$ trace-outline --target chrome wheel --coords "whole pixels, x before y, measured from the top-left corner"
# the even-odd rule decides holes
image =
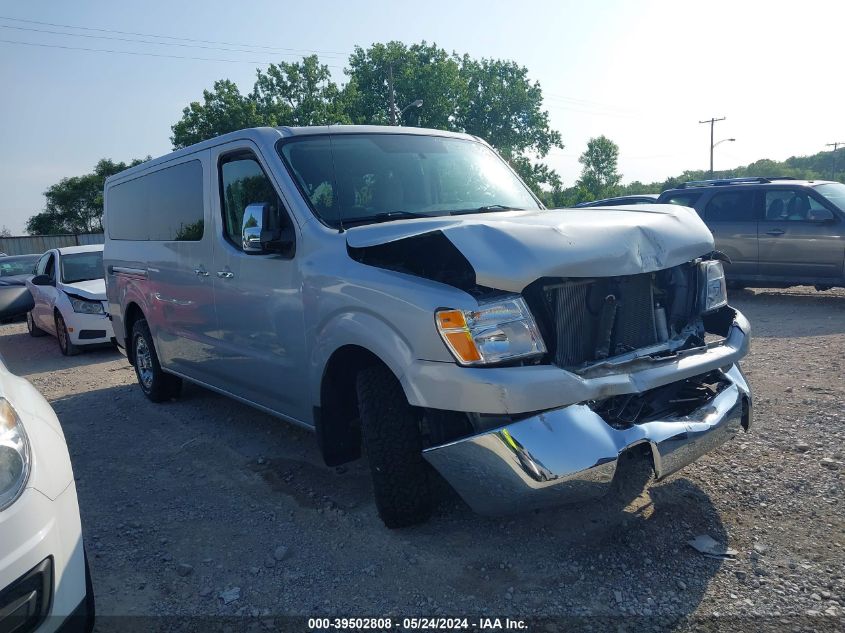
[[[152,387],[154,376],[153,369],[153,365],[151,353],[144,336],[136,336],[135,343],[135,362],[138,376],[144,388],[148,390]]]
[[[31,312],[27,312],[26,315],[26,319],[27,329],[30,334],[32,334],[34,325],[32,317]]]

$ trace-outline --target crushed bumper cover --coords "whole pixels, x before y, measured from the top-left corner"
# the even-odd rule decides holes
[[[694,411],[682,417],[649,421],[621,429],[613,428],[587,405],[576,404],[544,412],[504,427],[425,450],[424,455],[475,511],[481,514],[500,515],[599,497],[607,492],[612,484],[620,455],[631,448],[645,444],[650,447],[656,479],[660,479],[682,468],[737,434],[742,429],[749,430],[752,419],[752,405],[749,387],[737,365],[731,365],[723,374],[731,384]]]

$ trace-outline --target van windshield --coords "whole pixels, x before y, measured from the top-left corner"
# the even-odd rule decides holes
[[[94,251],[92,252],[79,253],[64,255],[61,256],[61,279],[62,283],[74,283],[78,282],[104,278],[103,259],[103,251]]]
[[[284,142],[280,147],[282,157],[314,212],[327,224],[337,227],[388,220],[443,215],[462,212],[542,208],[527,188],[496,153],[482,143],[464,139],[396,133],[392,134],[344,134],[303,137]]]

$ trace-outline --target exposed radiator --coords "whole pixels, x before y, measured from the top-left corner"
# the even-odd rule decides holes
[[[658,339],[655,325],[653,285],[653,277],[650,273],[625,277],[569,281],[543,287],[546,303],[552,318],[556,343],[554,350],[554,363],[562,367],[571,367],[599,359],[597,349],[605,348],[605,354],[613,356],[656,343]],[[600,330],[601,317],[605,304],[613,304],[612,318],[604,320],[610,330],[604,334],[604,344]]]

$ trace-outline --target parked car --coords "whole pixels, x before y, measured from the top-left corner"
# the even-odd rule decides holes
[[[110,343],[114,337],[110,318],[106,310],[102,244],[60,248],[47,251],[38,261],[34,276],[26,282],[33,298],[33,307],[27,314],[27,325],[29,333],[34,337],[50,334],[56,336],[62,353],[67,356],[77,354],[83,346]]]
[[[722,180],[693,181],[662,193],[658,202],[684,205],[695,209],[713,233],[717,249],[728,255],[731,262],[726,268],[727,277],[732,285],[758,287],[786,287],[796,285],[813,285],[820,290],[845,285],[845,185],[836,182],[795,180],[790,178],[737,178]]]
[[[583,202],[576,204],[575,208],[606,206],[619,206],[641,204],[654,204],[657,200],[660,194],[637,194],[610,198],[593,201]]]
[[[35,265],[40,256],[36,254],[27,255],[9,256],[0,259],[0,321],[5,321],[25,315],[33,306],[32,296],[26,285],[26,280],[33,276]]]
[[[0,358],[0,631],[91,631],[94,623],[94,595],[84,547],[74,478],[62,428],[52,408],[40,393],[26,380],[11,374]]]
[[[417,128],[330,126],[242,130],[192,146],[109,177],[105,185],[105,261],[108,302],[118,344],[125,349],[144,394],[155,403],[174,398],[185,378],[314,431],[328,466],[357,459],[365,446],[379,514],[389,528],[423,521],[431,511],[430,467],[440,472],[475,510],[493,515],[602,495],[611,490],[621,454],[638,458],[664,478],[751,424],[751,395],[737,363],[749,348],[749,322],[727,303],[722,267],[706,225],[691,211],[670,206],[547,210],[490,146],[472,136]]]

